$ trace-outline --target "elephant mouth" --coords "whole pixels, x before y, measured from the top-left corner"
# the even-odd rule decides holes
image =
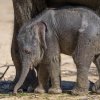
[[[31,67],[35,68],[39,63],[39,61],[35,60],[33,61],[35,62],[33,62]]]

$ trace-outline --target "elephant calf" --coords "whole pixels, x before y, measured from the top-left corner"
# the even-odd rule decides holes
[[[72,94],[84,94],[88,93],[89,82],[88,81],[88,72],[92,61],[96,64],[99,72],[99,78],[100,76],[100,69],[99,65],[100,61],[99,59],[100,49],[100,18],[92,11],[85,8],[75,8],[71,7],[73,8],[52,9],[46,10],[36,17],[28,22],[24,25],[22,27],[19,32],[18,37],[18,43],[20,55],[22,63],[22,72],[19,80],[15,87],[13,93],[17,93],[18,88],[22,85],[28,73],[30,68],[33,68],[38,65],[39,66],[38,73],[38,80],[39,84],[35,91],[41,93],[45,92],[45,88],[49,77],[51,78],[51,88],[47,91],[50,93],[61,93],[62,91],[60,87],[60,78],[59,80],[60,72],[60,53],[64,53],[64,54],[72,56],[75,63],[77,67],[77,82],[75,87],[72,91]],[[98,81],[98,86],[95,86],[98,88],[93,88],[94,91],[98,91],[100,87],[100,81]]]

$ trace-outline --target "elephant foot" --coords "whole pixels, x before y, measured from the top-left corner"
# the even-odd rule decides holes
[[[88,94],[88,89],[84,89],[79,87],[75,87],[71,92],[72,95],[76,95],[77,96],[78,95],[83,96]]]
[[[41,94],[45,93],[45,90],[43,88],[39,87],[38,87],[33,91],[36,93],[40,93]]]
[[[48,92],[48,93],[53,94],[58,94],[62,93],[62,92],[61,88],[50,88]]]
[[[100,81],[98,79],[97,83],[96,81],[92,88],[92,92],[99,94],[100,94]]]

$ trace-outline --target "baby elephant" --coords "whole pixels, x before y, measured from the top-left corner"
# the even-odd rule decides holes
[[[94,12],[89,10],[85,8],[63,8],[61,9],[52,9],[46,10],[36,17],[28,22],[24,25],[22,27],[19,32],[18,37],[18,43],[21,61],[22,61],[22,66],[23,66],[21,75],[19,80],[15,87],[13,93],[17,93],[18,88],[22,85],[28,73],[30,68],[33,68],[38,65],[39,69],[38,70],[38,80],[39,84],[37,88],[36,87],[35,92],[43,93],[45,92],[45,88],[48,81],[48,77],[50,77],[51,81],[51,88],[47,91],[50,93],[61,93],[62,91],[60,87],[60,77],[59,79],[60,73],[60,53],[64,53],[64,54],[72,56],[77,67],[77,81],[76,85],[72,91],[72,94],[76,95],[80,94],[84,94],[88,93],[89,82],[88,81],[88,72],[92,61],[95,63],[98,69],[99,73],[99,78],[100,76],[100,67],[99,65],[100,61],[99,57],[100,51],[100,19]],[[99,91],[100,87],[100,81],[97,81],[93,89],[95,92]]]

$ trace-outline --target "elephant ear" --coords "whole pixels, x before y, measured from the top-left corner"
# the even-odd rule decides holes
[[[40,42],[41,46],[45,49],[47,49],[46,38],[45,37],[47,29],[47,27],[45,23],[41,21],[42,22],[37,22],[34,26],[35,32],[37,37]]]

